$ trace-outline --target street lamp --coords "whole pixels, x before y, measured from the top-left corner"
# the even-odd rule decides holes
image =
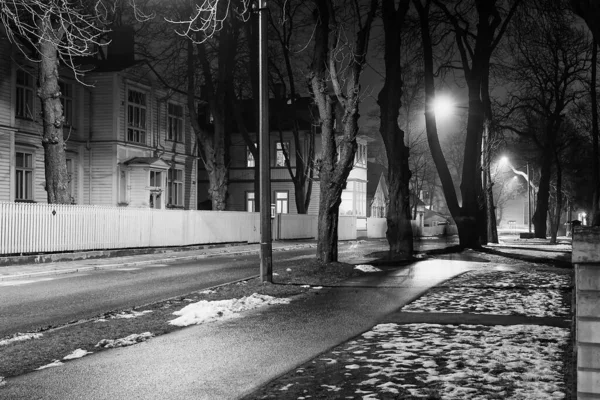
[[[531,213],[532,209],[531,204],[531,188],[532,184],[529,178],[529,165],[527,161],[526,166],[526,173],[515,169],[511,164],[507,156],[502,156],[499,161],[501,165],[507,165],[511,169],[514,174],[524,177],[527,183],[528,193],[528,231],[530,235],[532,231],[532,218]]]
[[[443,118],[447,117],[452,114],[455,107],[453,100],[448,96],[442,95],[435,97],[432,103],[432,108],[434,113],[437,118]]]

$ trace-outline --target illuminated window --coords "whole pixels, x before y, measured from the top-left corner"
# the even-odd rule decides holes
[[[287,191],[285,192],[275,192],[276,208],[276,212],[279,213],[285,214],[289,212],[288,210],[289,202],[289,195]]]
[[[284,151],[285,149],[285,154],[286,152],[289,158],[289,142],[277,142],[276,145],[276,166],[278,167],[282,167],[286,166],[285,162],[285,158]]]
[[[255,212],[256,208],[255,207],[255,193],[253,192],[247,192],[245,193],[246,201],[246,211],[249,212]]]

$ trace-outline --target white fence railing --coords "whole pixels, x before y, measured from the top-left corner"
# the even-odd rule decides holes
[[[0,255],[143,247],[180,246],[199,244],[238,242],[258,243],[260,239],[260,213],[225,211],[163,210],[94,206],[15,203],[0,203]],[[316,215],[277,214],[273,221],[272,235],[275,240],[316,238],[318,221]],[[357,240],[357,218],[353,216],[340,216],[338,224],[338,240]],[[384,238],[387,228],[385,218],[367,218],[367,234],[369,238]],[[455,227],[442,227],[422,228],[415,225],[412,230],[415,236],[440,235],[445,229],[448,234],[455,234]]]

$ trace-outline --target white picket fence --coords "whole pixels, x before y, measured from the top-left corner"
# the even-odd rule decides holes
[[[246,212],[179,210],[163,210],[77,205],[63,205],[16,203],[0,203],[0,255],[143,247],[180,246],[200,244],[239,242],[257,243],[260,239],[260,214]],[[280,214],[273,221],[273,239],[315,239],[317,231],[317,216]],[[339,222],[339,240],[356,239],[356,217],[343,216]]]

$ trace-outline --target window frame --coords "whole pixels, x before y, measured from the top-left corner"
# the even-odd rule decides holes
[[[291,165],[290,143],[290,141],[282,141],[284,142],[278,140],[275,144],[275,167],[286,167],[285,159],[285,155],[283,151],[283,147],[284,148],[290,159],[290,163]],[[279,163],[280,157],[280,153],[281,155],[282,164]],[[280,147],[281,144],[281,149]]]
[[[184,181],[184,171],[182,168],[172,167],[167,172],[167,178],[168,198],[167,196],[168,205],[174,207],[184,207],[184,194],[185,190]],[[175,201],[172,200],[175,198]]]
[[[25,149],[17,148],[14,154],[15,158],[14,169],[15,186],[14,197],[15,202],[31,202],[35,201],[35,192],[34,188],[35,178],[35,151]],[[18,155],[19,153],[30,157],[31,164],[30,166],[24,165],[18,166]],[[19,178],[19,172],[21,172],[21,178]],[[22,160],[26,160],[25,156]]]
[[[74,102],[74,85],[70,82],[63,80],[59,80],[59,85],[61,93],[60,99],[63,110],[63,125],[69,127],[74,127],[74,110],[73,106]]]
[[[71,158],[67,158],[66,161],[67,178],[68,178],[67,186],[67,190],[71,198],[71,201],[74,205],[75,201],[74,190],[73,182],[74,170],[73,168],[74,164],[74,160]]]
[[[246,167],[249,168],[254,168],[256,165],[256,161],[251,151],[249,146],[245,146],[246,150]],[[257,145],[257,144],[255,141],[254,144],[255,148]]]
[[[175,142],[184,142],[184,109],[183,105],[173,102],[167,102],[167,140]],[[178,115],[172,112],[172,107],[180,109],[182,115]],[[177,131],[173,135],[173,126],[174,126]],[[175,121],[176,123],[173,125]]]
[[[289,212],[289,191],[285,190],[286,191],[274,191],[275,209],[277,214],[288,214]],[[285,194],[285,198],[278,198],[279,193],[280,194]],[[285,205],[285,211],[282,210],[283,207],[279,207],[281,202],[281,206]]]
[[[20,119],[33,120],[34,110],[34,86],[33,77],[26,69],[18,68],[16,73],[15,88],[15,117]],[[25,78],[23,82],[19,82],[20,76]]]
[[[148,131],[147,125],[148,121],[148,95],[147,93],[135,88],[127,88],[127,107],[126,111],[127,125],[127,130],[125,134],[126,141],[132,143],[145,144],[147,143]],[[132,96],[132,94],[139,95],[140,100],[136,101],[137,99]]]
[[[253,191],[246,191],[245,194],[245,207],[247,212],[256,212],[256,199],[255,192]],[[251,208],[250,206],[251,203]]]

